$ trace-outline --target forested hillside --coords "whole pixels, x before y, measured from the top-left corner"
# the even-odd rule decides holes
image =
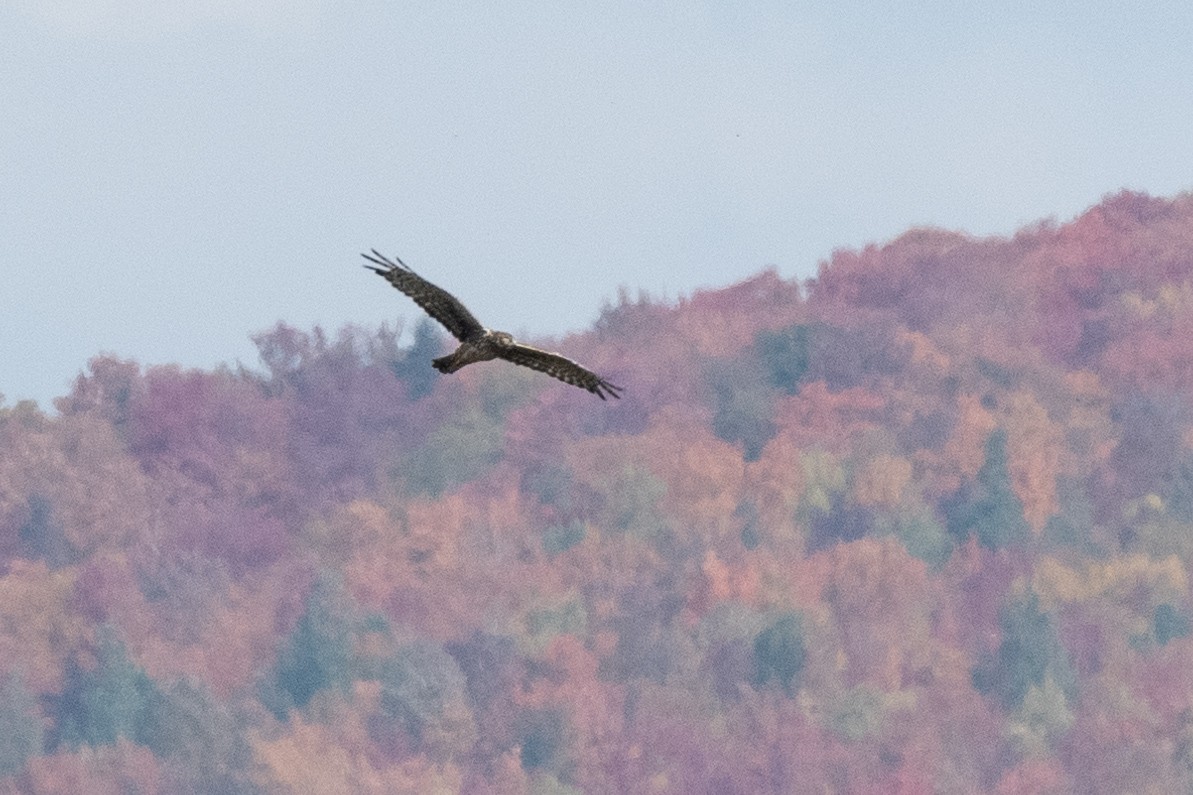
[[[30,404],[0,407],[0,792],[219,793],[681,793],[1180,792],[1193,790],[1193,230],[1193,195],[1167,200],[1123,192],[1065,224],[1041,223],[1002,239],[917,228],[884,245],[837,253],[804,285],[764,272],[746,282],[667,303],[623,293],[585,334],[547,341],[625,388],[624,399],[604,401],[531,371],[491,362],[439,377],[428,361],[447,345],[432,326],[305,331],[282,325],[258,336],[259,367],[196,371],[96,357],[51,415]]]

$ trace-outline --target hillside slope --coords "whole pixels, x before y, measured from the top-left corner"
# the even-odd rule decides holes
[[[51,417],[28,405],[0,408],[0,791],[253,792],[1063,792],[1186,791],[1193,787],[1193,646],[1189,576],[1193,552],[1193,195],[1169,200],[1122,192],[1066,224],[1042,223],[1000,239],[917,228],[884,245],[836,253],[809,284],[788,283],[772,272],[669,304],[622,295],[590,332],[552,343],[626,388],[622,401],[606,401],[512,366],[488,362],[442,378],[428,364],[443,341],[424,325],[405,349],[387,328],[305,332],[282,325],[258,337],[261,370],[188,371],[97,357]]]

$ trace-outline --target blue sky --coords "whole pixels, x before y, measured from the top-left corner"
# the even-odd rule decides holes
[[[249,335],[283,321],[303,327],[417,320],[414,305],[359,267],[358,252],[371,246],[400,257],[465,300],[485,324],[542,339],[586,328],[621,285],[669,298],[732,283],[773,264],[786,277],[809,277],[834,249],[887,240],[913,225],[933,225],[980,234],[1005,234],[1043,217],[1066,220],[1121,187],[1168,195],[1193,188],[1193,3],[1130,2],[538,3],[340,3],[327,0],[0,0],[0,390],[9,402],[34,397],[47,408],[95,353],[108,352],[149,364],[257,363]]]

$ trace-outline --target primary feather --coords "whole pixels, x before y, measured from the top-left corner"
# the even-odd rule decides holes
[[[445,290],[422,278],[398,258],[391,261],[373,249],[371,254],[361,254],[365,259],[376,264],[366,267],[382,276],[396,288],[411,298],[425,311],[460,341],[465,341],[483,333],[485,329],[459,300]]]

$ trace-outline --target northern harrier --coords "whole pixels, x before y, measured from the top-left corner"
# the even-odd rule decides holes
[[[420,277],[400,260],[391,261],[373,249],[371,254],[361,255],[374,265],[364,266],[380,275],[409,297],[460,341],[460,345],[452,354],[434,359],[431,364],[441,373],[453,373],[468,364],[499,358],[545,373],[559,380],[591,392],[605,401],[607,394],[617,398],[621,389],[575,362],[557,353],[546,351],[515,341],[509,333],[484,328],[460,301],[445,290]]]

